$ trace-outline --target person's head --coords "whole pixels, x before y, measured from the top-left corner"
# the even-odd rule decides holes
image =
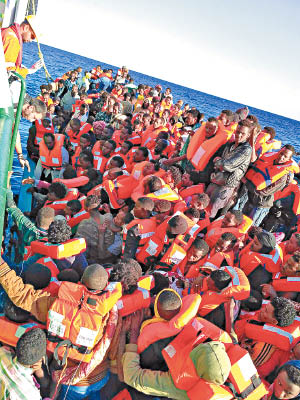
[[[154,151],[154,152],[156,155],[160,154],[167,148],[169,143],[168,142],[167,140],[163,139],[158,139],[155,146]]]
[[[148,149],[145,147],[140,146],[134,153],[133,158],[133,160],[135,163],[145,161],[148,157]]]
[[[137,283],[139,279],[142,275],[142,268],[136,260],[132,259],[128,259],[123,261],[118,262],[113,268],[110,274],[110,282],[121,282],[122,286],[122,294],[132,294],[137,288]]]
[[[226,213],[223,219],[221,226],[224,227],[236,227],[240,225],[243,221],[243,214],[241,211],[237,210],[231,210]]]
[[[106,123],[103,121],[95,121],[93,124],[93,131],[97,139],[100,139],[102,136],[104,130],[106,126]]]
[[[107,139],[102,147],[102,153],[105,157],[106,156],[110,154],[115,150],[116,146],[116,142],[113,140],[109,139],[108,141]]]
[[[292,254],[297,251],[300,251],[300,234],[298,233],[294,233],[291,237],[286,243],[285,248],[286,253],[291,254]]]
[[[286,363],[279,369],[276,379],[274,381],[273,392],[277,400],[278,399],[283,399],[285,400],[298,398],[300,391],[300,360],[294,360]]]
[[[59,200],[65,198],[68,192],[68,190],[66,186],[61,182],[54,182],[49,186],[48,191],[47,197],[49,201],[54,201]]]
[[[108,166],[107,167],[108,169],[115,168],[122,168],[124,166],[124,162],[125,163],[123,158],[119,156],[113,156],[110,161]]]
[[[78,118],[74,118],[70,121],[70,125],[71,129],[75,132],[78,132],[80,130],[81,124],[80,120]]]
[[[292,157],[295,153],[295,149],[292,145],[288,145],[283,146],[281,150],[278,153],[278,155],[275,161],[276,164],[283,164],[291,160]]]
[[[114,218],[114,223],[116,226],[121,227],[125,225],[125,221],[128,216],[128,212],[127,214],[123,209],[120,209],[117,214]]]
[[[24,273],[24,277],[23,279],[25,284],[31,284],[34,288],[35,290],[39,290],[45,288],[49,285],[51,278],[51,272],[49,268],[42,264],[38,263],[34,263],[30,265],[29,265],[25,271]]]
[[[29,312],[18,307],[8,298],[7,298],[4,305],[4,310],[3,310],[5,317],[12,321],[19,323],[21,323],[25,322],[29,320],[31,314]]]
[[[157,296],[156,301],[156,305],[158,316],[159,316],[165,320],[171,320],[174,316],[178,314],[181,308],[182,304],[181,298],[180,297],[174,290],[170,289],[163,289]]]
[[[165,182],[170,185],[171,188],[175,188],[176,187],[181,183],[182,179],[182,174],[180,170],[180,169],[175,166],[170,166],[172,167],[169,167],[166,175],[164,178]]]
[[[193,126],[198,123],[199,123],[201,117],[201,113],[198,110],[194,109],[196,110],[192,110],[188,111],[187,115],[185,119],[185,124],[188,126]]]
[[[79,142],[79,144],[82,150],[86,149],[87,147],[91,145],[91,139],[89,134],[87,133],[85,133],[81,135]]]
[[[43,119],[46,115],[47,111],[47,108],[44,102],[40,100],[35,98],[31,98],[29,101],[25,101],[23,106],[22,109],[22,117],[27,120],[31,122],[36,121],[34,120],[39,120]]]
[[[54,134],[53,134],[49,132],[47,132],[46,134],[45,132],[43,139],[46,146],[49,150],[53,150],[53,149],[55,145],[55,138]]]
[[[294,254],[287,258],[287,259],[283,265],[281,266],[280,270],[283,275],[289,277],[295,277],[300,276],[300,251],[296,251]]]
[[[222,111],[219,117],[220,121],[222,122],[225,127],[229,125],[230,125],[233,120],[234,114],[231,110],[222,110]]]
[[[250,311],[250,312],[259,310],[261,308],[262,304],[262,299],[263,301],[262,295],[258,290],[252,289],[251,288],[249,297],[246,299],[241,301],[241,308],[246,311]]]
[[[205,125],[205,134],[206,138],[208,138],[213,137],[216,133],[218,129],[219,122],[218,122],[217,118],[213,117],[209,117]]]
[[[152,211],[153,211],[154,207],[154,203],[152,199],[147,197],[140,197],[136,202],[133,211],[135,218],[140,218],[142,219],[149,218]]]
[[[186,232],[188,228],[188,224],[186,219],[180,215],[175,215],[168,221],[166,233],[169,238],[170,239],[174,239],[177,235],[181,235],[185,233]]]
[[[190,206],[199,210],[200,211],[205,209],[209,204],[210,199],[208,195],[205,193],[197,193],[192,195],[192,200],[191,198]]]
[[[253,251],[262,254],[268,254],[272,252],[275,248],[276,244],[276,240],[274,235],[273,234],[268,232],[263,231],[261,232],[256,234],[254,238],[250,247],[252,252]]]
[[[198,209],[191,207],[188,208],[188,209],[184,211],[184,215],[188,217],[190,219],[196,223],[198,223],[200,218],[200,211]]]
[[[81,152],[78,159],[78,162],[80,166],[83,170],[86,170],[93,167],[93,155],[91,151],[85,150]]]
[[[80,277],[78,273],[75,269],[71,268],[67,268],[59,272],[57,276],[57,280],[60,281],[65,281],[69,282],[78,283],[80,279]]]
[[[270,139],[274,139],[276,135],[276,132],[274,128],[272,127],[267,126],[263,128],[263,131],[269,134],[270,135]]]
[[[223,269],[218,269],[220,270],[214,270],[207,279],[207,283],[208,289],[214,291],[218,292],[223,290],[224,289],[231,283],[232,279],[230,275]]]
[[[92,210],[98,210],[101,203],[100,199],[98,196],[94,195],[88,195],[84,202],[84,206],[85,210],[89,212]]]
[[[24,366],[33,369],[33,371],[37,370],[41,368],[43,359],[46,355],[46,348],[47,342],[45,333],[42,329],[38,328],[33,328],[22,335],[19,339],[16,346],[16,353],[17,361]]]
[[[296,315],[295,309],[291,301],[283,297],[275,297],[271,302],[263,306],[259,314],[259,319],[260,321],[268,324],[277,325],[280,327],[287,327],[293,323]]]
[[[29,16],[31,17],[27,19],[27,18],[21,23],[20,28],[20,32],[22,37],[22,41],[25,43],[33,42],[32,41],[36,39],[36,34],[34,30],[34,18],[33,16]]]
[[[81,209],[81,204],[79,200],[75,199],[76,200],[71,200],[67,202],[65,209],[64,208],[65,215],[72,216],[78,213]]]
[[[187,261],[191,263],[195,263],[207,255],[209,251],[209,247],[207,243],[203,240],[199,238],[196,238],[187,252]]]
[[[76,171],[71,165],[67,165],[64,170],[63,175],[63,179],[72,179],[77,177],[77,175]]]
[[[102,265],[98,264],[92,264],[85,268],[85,269],[81,279],[82,284],[86,286],[89,290],[94,291],[100,291],[104,290],[108,283],[108,274],[107,272]]]
[[[129,141],[126,140],[122,143],[120,153],[124,155],[126,155],[130,150],[133,146],[133,144]]]
[[[49,243],[60,244],[65,242],[71,238],[72,233],[71,229],[67,223],[66,220],[54,220],[50,225],[48,231],[48,239]]]
[[[146,194],[153,193],[161,189],[163,186],[161,179],[154,175],[151,175],[145,180],[144,185],[144,193]]]
[[[235,235],[233,233],[229,232],[224,232],[217,241],[215,245],[215,251],[218,252],[227,252],[232,250],[237,241],[237,239]]]
[[[55,212],[53,208],[47,207],[42,207],[38,212],[36,219],[36,223],[37,227],[47,230],[52,222],[53,222],[55,216]]]
[[[253,128],[252,123],[248,120],[243,120],[239,122],[235,132],[235,141],[236,145],[239,144],[247,142],[247,141],[249,138]]]

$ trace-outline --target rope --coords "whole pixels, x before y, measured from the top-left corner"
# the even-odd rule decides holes
[[[41,50],[39,41],[37,36],[36,35],[36,39],[38,47],[38,53],[39,57],[42,61],[43,63],[43,67],[44,69],[47,82],[49,82],[49,80],[52,80],[54,83],[54,81],[47,69],[46,65],[45,64],[44,58]],[[35,0],[32,0],[32,12],[34,16],[36,15],[35,12]]]

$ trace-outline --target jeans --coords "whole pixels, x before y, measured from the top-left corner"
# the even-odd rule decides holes
[[[248,214],[249,213],[245,214],[248,215],[252,220],[253,218],[253,225],[256,226],[260,226],[263,220],[269,212],[270,208],[257,207],[253,207],[252,211]]]
[[[112,83],[111,85],[111,80],[109,78],[105,77],[101,77],[100,80],[99,90],[109,91],[110,88],[111,90]]]
[[[100,395],[100,389],[105,386],[109,379],[110,373],[108,372],[104,378],[100,381],[95,383],[88,386],[74,386],[62,385],[58,399],[61,400],[81,400],[87,397],[90,400],[101,400]]]

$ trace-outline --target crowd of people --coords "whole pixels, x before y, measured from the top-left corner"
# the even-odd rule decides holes
[[[50,397],[61,399],[191,399],[195,400],[242,399],[256,400],[300,399],[300,226],[297,221],[300,211],[299,167],[293,158],[296,152],[293,146],[276,139],[274,127],[261,127],[256,116],[250,115],[247,107],[234,111],[221,109],[219,115],[208,116],[181,100],[174,101],[171,89],[134,83],[126,66],[116,72],[98,67],[84,73],[80,67],[65,74],[50,84],[42,84],[39,97],[25,101],[23,116],[33,122],[28,134],[27,154],[35,166],[33,177],[23,180],[33,197],[32,210],[26,213],[29,229],[35,229],[36,237],[25,250],[21,276],[2,259],[0,267],[0,283],[8,296],[0,323],[0,392],[3,399],[37,399]],[[20,162],[26,158],[19,149]],[[11,208],[12,196],[8,196]]]

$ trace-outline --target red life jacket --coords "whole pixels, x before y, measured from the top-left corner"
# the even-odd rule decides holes
[[[48,149],[43,139],[40,143],[39,146],[40,159],[42,167],[46,169],[59,170],[61,170],[62,166],[62,148],[64,144],[64,140],[65,136],[62,134],[55,134],[55,144],[53,149],[51,150]]]
[[[41,324],[31,320],[22,323],[18,323],[11,320],[5,317],[3,313],[0,316],[0,342],[9,346],[16,347],[18,341],[21,336],[26,332],[32,329],[36,328],[45,329],[45,326]]]
[[[53,208],[55,210],[63,210],[68,202],[71,200],[74,200],[78,198],[79,194],[79,192],[77,188],[72,188],[74,189],[68,189],[68,191],[66,197],[60,200],[51,201],[47,200],[44,206],[47,207]]]
[[[54,133],[54,128],[51,121],[50,127],[46,128],[45,128],[42,122],[42,120],[35,120],[36,135],[34,141],[35,146],[39,146],[43,138],[45,133],[50,132],[50,133]]]
[[[203,341],[202,328],[202,322],[195,320],[188,324],[182,331],[162,352],[164,358],[168,366],[174,385],[178,388],[186,391],[189,399],[194,400],[198,400],[201,392],[201,400],[213,400],[239,398],[247,400],[258,400],[267,393],[265,388],[250,357],[249,353],[238,345],[231,343],[224,343],[226,351],[231,363],[231,368],[229,376],[227,380],[232,386],[238,395],[236,397],[227,385],[216,385],[202,379],[198,376],[195,366],[190,356],[191,351]]]
[[[272,273],[276,273],[280,271],[280,267],[283,261],[283,255],[282,250],[280,246],[276,245],[274,250],[269,254],[263,254],[251,251],[252,240],[250,243],[241,250],[239,260],[239,267],[244,271],[247,276],[253,271],[261,264],[268,272]]]
[[[149,290],[139,287],[131,294],[127,294],[122,296],[120,300],[118,300],[117,305],[119,313],[120,316],[124,317],[134,313],[135,312],[141,309],[145,308],[149,308],[151,300]]]
[[[138,225],[140,240],[137,250],[136,255],[138,255],[141,249],[148,241],[151,236],[153,236],[156,230],[156,224],[155,219],[149,218],[151,219],[135,219],[128,224],[126,226],[123,231],[123,236],[122,253],[124,253],[125,245],[126,244],[127,232],[133,227],[137,225]]]
[[[86,250],[86,243],[84,238],[77,238],[75,239],[71,239],[61,244],[56,244],[50,243],[46,240],[38,240],[31,242],[31,249],[32,255],[39,254],[50,257],[53,259],[61,259],[73,256],[81,253]]]
[[[58,281],[57,276],[59,273],[59,271],[55,263],[52,259],[51,257],[43,257],[36,261],[36,262],[44,265],[50,270],[51,274],[51,279],[49,285],[45,288],[41,290],[44,292],[49,292],[52,297],[56,297],[61,283],[62,282]]]
[[[296,216],[300,214],[300,189],[297,183],[291,183],[281,191],[277,191],[274,195],[274,200],[277,201],[275,200],[286,198],[291,196],[293,200],[293,203],[292,210]]]
[[[81,126],[79,130],[79,132],[75,132],[71,129],[68,130],[67,133],[69,137],[73,149],[76,149],[77,146],[79,146],[80,138],[82,135],[83,134],[88,132],[92,129],[92,125],[88,123],[85,123],[81,122]]]
[[[103,335],[103,319],[116,303],[122,294],[122,290],[121,283],[111,283],[100,293],[91,292],[83,285],[70,282],[62,282],[58,294],[57,298],[49,309],[47,321],[48,340],[47,345],[47,350],[51,352],[57,351],[61,359],[66,349],[58,345],[63,341],[68,340],[70,345],[68,353],[68,358],[82,362],[89,362],[93,356],[93,351],[95,346]]]

